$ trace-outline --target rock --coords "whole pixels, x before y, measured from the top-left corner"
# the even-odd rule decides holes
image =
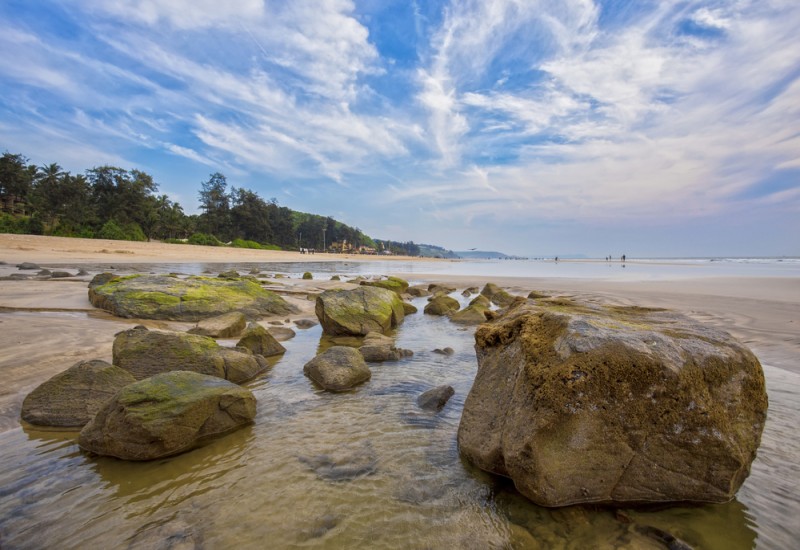
[[[296,336],[295,331],[287,327],[271,327],[268,332],[279,342],[286,341]]]
[[[145,548],[149,550],[198,550],[203,548],[202,539],[193,527],[187,522],[180,520],[170,520],[165,523],[149,524],[137,531],[131,539],[127,547],[130,550]]]
[[[449,347],[445,347],[444,349],[437,348],[433,350],[433,353],[449,356],[453,355],[455,353],[453,348]]]
[[[392,338],[373,332],[367,334],[359,350],[366,362],[377,362],[396,361],[406,357],[413,356],[413,351],[396,347]]]
[[[418,312],[418,308],[412,304],[407,302],[403,302],[402,304],[404,311],[404,315],[408,315],[413,314]]]
[[[452,314],[449,319],[453,322],[464,325],[475,325],[483,323],[487,321],[487,311],[489,311],[490,304],[489,299],[482,295],[478,295],[475,299],[472,300],[468,306],[461,310]]]
[[[313,276],[311,272],[304,272],[302,276],[302,279],[307,280],[312,280],[313,278]]]
[[[16,265],[16,267],[20,270],[36,270],[41,269],[39,265],[34,263],[28,262],[24,262]]]
[[[202,320],[194,327],[187,332],[194,334],[216,338],[229,338],[234,337],[240,334],[247,324],[247,319],[240,311],[235,311]]]
[[[428,289],[429,293],[434,295],[437,294],[449,294],[456,291],[456,288],[451,286],[438,283],[432,283],[428,285]]]
[[[203,277],[191,277],[184,279],[153,275],[137,275],[118,277],[105,273],[96,276],[89,285],[89,299],[93,305],[121,317],[133,318],[196,321],[231,311],[241,311],[247,318],[270,314],[283,314],[296,312],[296,308],[276,294],[261,287],[258,283],[248,280],[231,280]]]
[[[319,295],[316,299],[315,311],[325,334],[334,335],[365,335],[370,332],[379,332],[384,333],[403,322],[404,316],[402,301],[396,293],[385,289],[367,286],[361,286],[352,290],[328,290]]]
[[[300,329],[308,329],[318,325],[319,324],[317,321],[310,319],[299,319],[295,321],[295,326]]]
[[[36,275],[40,277],[50,277],[52,276],[52,272],[50,270],[46,269],[40,269],[42,270],[38,271]]]
[[[359,351],[353,348],[342,346],[333,346],[304,365],[304,374],[325,389],[333,392],[345,391],[371,378],[371,372]]]
[[[468,287],[462,292],[462,296],[467,297],[471,296],[473,294],[477,294],[479,291],[478,287]]]
[[[406,289],[406,293],[414,297],[423,297],[428,296],[431,294],[428,290],[427,285],[413,285],[415,286],[410,286]]]
[[[446,295],[439,295],[432,299],[424,308],[424,313],[431,315],[445,316],[458,311],[460,305],[458,301],[453,298]]]
[[[202,439],[226,433],[251,423],[256,414],[256,399],[249,390],[222,379],[193,372],[177,371],[162,373],[127,386],[115,395],[81,431],[78,442],[82,449],[98,454],[116,457],[125,460],[151,460],[173,455],[194,448]]]
[[[338,275],[334,275],[329,279],[332,281],[340,281],[341,279],[342,278]]]
[[[510,477],[520,492],[541,506],[565,506],[580,503],[629,504],[669,502],[729,502],[750,471],[766,418],[767,400],[762,369],[755,355],[725,332],[700,324],[674,312],[631,307],[601,307],[560,300],[537,306],[522,303],[496,320],[478,328],[475,337],[479,369],[465,404],[457,437],[462,455],[481,469]]]
[[[101,360],[92,360],[79,362],[41,384],[25,397],[21,411],[21,418],[31,424],[58,427],[82,427],[92,419],[104,403],[125,386],[135,382],[134,377],[129,372]]]
[[[113,344],[113,363],[131,373],[138,381],[159,373],[181,370],[219,377],[235,383],[241,383],[251,379],[268,367],[264,359],[239,350],[219,346],[213,338],[185,333],[161,331],[150,331],[143,327],[136,327],[117,334]]]
[[[409,283],[403,279],[391,276],[386,279],[382,279],[373,281],[361,281],[360,285],[382,288],[392,291],[399,295],[403,294],[409,287]]]
[[[111,281],[119,278],[119,276],[113,273],[107,272],[96,274],[89,283],[89,288],[92,289],[106,284]]]
[[[511,304],[514,300],[514,296],[511,295],[503,289],[492,283],[487,283],[481,291],[481,294],[485,296],[493,303],[500,307],[505,307]]]
[[[77,273],[76,276],[85,276],[89,275],[89,272],[83,268],[80,268]]]
[[[417,398],[417,404],[421,409],[436,411],[441,410],[447,402],[455,393],[451,385],[441,385],[425,392]]]
[[[377,469],[377,456],[371,444],[369,442],[351,447],[344,446],[333,451],[329,454],[297,457],[300,461],[311,469],[322,479],[329,481],[350,481],[364,476],[373,474]]]
[[[256,355],[260,355],[264,357],[268,357],[283,354],[286,350],[270,332],[262,326],[255,323],[251,323],[236,345],[237,348],[244,348]]]
[[[527,296],[528,299],[541,299],[548,298],[551,297],[547,294],[538,291],[532,290]]]
[[[235,280],[240,278],[241,277],[238,271],[232,270],[227,270],[229,271],[225,271],[218,274],[218,278],[224,279]]]
[[[66,278],[71,277],[74,275],[72,273],[65,271],[54,271],[49,275],[53,278]]]

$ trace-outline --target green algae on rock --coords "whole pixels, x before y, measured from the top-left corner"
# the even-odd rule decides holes
[[[399,295],[404,293],[409,287],[409,283],[405,280],[397,277],[389,276],[389,278],[377,280],[361,281],[359,285],[382,288],[393,291]]]
[[[244,330],[247,325],[246,317],[240,311],[234,311],[204,319],[198,322],[197,325],[188,331],[190,334],[194,334],[216,338],[229,338],[237,336]]]
[[[328,290],[320,294],[316,300],[315,311],[325,334],[332,335],[365,335],[370,332],[378,332],[385,333],[400,324],[405,318],[403,302],[396,293],[385,289],[369,286],[361,286],[351,290]]]
[[[140,326],[117,334],[113,344],[113,363],[131,373],[138,381],[159,373],[173,371],[190,371],[226,379],[235,383],[241,383],[251,379],[268,367],[267,363],[262,356],[251,354],[248,350],[222,347],[213,338],[185,333],[164,331],[152,331]]]
[[[79,444],[82,449],[101,455],[112,456],[126,460],[152,460],[180,453],[191,449],[207,438],[223,434],[251,423],[256,414],[256,399],[249,390],[219,378],[186,371],[175,371],[156,375],[125,387],[105,405],[80,433]]]
[[[432,298],[423,310],[425,314],[442,316],[446,316],[456,312],[460,306],[459,302],[451,297],[443,294]]]
[[[286,352],[286,348],[281,344],[277,340],[267,329],[260,325],[252,322],[247,328],[245,332],[237,343],[235,347],[246,349],[256,355],[267,357],[282,354]]]
[[[295,308],[275,293],[265,289],[255,281],[247,279],[224,279],[204,277],[189,277],[185,279],[154,275],[136,275],[117,277],[110,274],[100,274],[89,284],[89,301],[95,306],[120,317],[132,318],[195,321],[233,311],[240,311],[249,318],[270,314],[284,314],[297,312]]]
[[[479,327],[475,336],[479,369],[466,401],[458,433],[460,453],[479,468],[511,478],[520,492],[541,506],[564,506],[581,503],[626,504],[677,502],[725,502],[731,499],[749,473],[766,419],[767,401],[763,372],[756,356],[727,333],[700,324],[672,311],[583,305],[567,300],[541,300],[541,306],[525,304],[510,308],[506,315]]]
[[[130,372],[101,360],[79,361],[69,368],[45,381],[25,397],[21,410],[21,418],[30,424],[55,427],[81,427],[90,421],[106,401],[124,387],[136,381]]]

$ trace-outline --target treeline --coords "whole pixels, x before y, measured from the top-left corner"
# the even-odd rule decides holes
[[[158,193],[158,186],[150,175],[141,171],[108,166],[95,167],[75,176],[56,164],[32,166],[24,156],[5,152],[0,159],[0,233],[18,233],[127,240],[159,240],[211,245],[229,244],[255,248],[334,248],[350,250],[362,247],[376,248],[376,243],[357,228],[353,228],[328,217],[298,212],[278,204],[276,199],[264,200],[254,191],[229,186],[224,175],[215,172],[202,184],[199,192],[202,214],[187,216],[181,205]]]

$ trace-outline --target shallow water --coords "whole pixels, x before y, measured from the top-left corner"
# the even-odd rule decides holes
[[[537,507],[519,495],[508,481],[479,472],[460,459],[456,446],[456,433],[462,407],[476,371],[472,330],[460,330],[445,319],[418,314],[409,316],[398,332],[398,346],[414,350],[414,356],[397,363],[371,364],[373,379],[350,393],[332,394],[318,390],[302,373],[302,366],[322,347],[320,326],[298,332],[295,338],[284,343],[288,350],[270,371],[250,384],[259,402],[255,424],[183,455],[147,463],[130,463],[108,458],[89,458],[75,445],[76,434],[17,429],[0,434],[0,542],[2,548],[170,547],[163,544],[194,543],[203,548],[664,548],[637,530],[646,524],[665,530],[698,549],[793,548],[800,533],[799,465],[800,449],[796,436],[800,398],[800,375],[765,366],[771,409],[757,460],[737,499],[728,504],[677,508],[646,512],[625,510],[634,523],[622,523],[610,510],[573,507],[554,511]],[[429,414],[416,408],[416,395],[439,384],[451,384],[457,393],[439,414]],[[434,355],[433,348],[453,347],[453,356]],[[422,310],[426,299],[413,302]]]

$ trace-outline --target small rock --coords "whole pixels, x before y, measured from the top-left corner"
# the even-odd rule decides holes
[[[299,319],[295,321],[295,326],[300,329],[308,329],[318,325],[319,324],[317,321],[310,319]]]
[[[446,295],[439,295],[434,298],[425,306],[424,311],[425,314],[441,316],[445,316],[458,311],[460,305],[457,300]]]
[[[325,389],[333,392],[345,391],[370,379],[372,374],[363,357],[359,351],[353,348],[342,346],[333,346],[304,365],[304,374]]]
[[[433,353],[449,356],[453,355],[455,353],[453,348],[449,347],[445,347],[444,349],[437,348],[433,350]]]
[[[276,340],[280,342],[289,340],[295,337],[296,335],[295,331],[290,328],[286,327],[270,327],[269,332]]]
[[[69,272],[63,271],[54,271],[50,274],[52,278],[66,278],[71,277],[74,275]]]
[[[302,276],[302,279],[306,280],[310,280],[313,279],[313,276],[311,272],[304,272]]]
[[[264,357],[268,357],[285,353],[286,349],[278,341],[275,337],[262,326],[256,323],[251,323],[235,347],[240,348],[244,348],[256,355],[260,355]]]
[[[418,308],[412,304],[411,304],[407,302],[403,302],[404,314],[407,315],[413,314],[418,312]]]
[[[451,385],[442,385],[429,390],[420,395],[417,399],[417,405],[421,408],[427,410],[433,410],[437,411],[442,409],[455,392]]]
[[[46,269],[41,269],[37,274],[37,276],[45,277],[46,276],[51,276],[52,274],[52,272],[50,270]]]
[[[28,262],[24,262],[16,265],[16,267],[20,270],[34,270],[41,269],[39,265],[34,263]]]

